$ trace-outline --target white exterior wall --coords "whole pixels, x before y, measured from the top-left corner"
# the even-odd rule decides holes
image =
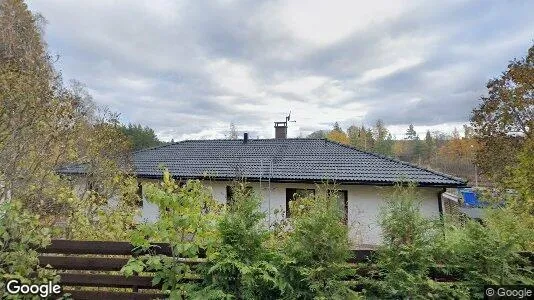
[[[380,207],[385,203],[384,195],[391,191],[392,187],[385,187],[358,185],[343,185],[336,187],[340,190],[347,190],[348,204],[348,225],[350,229],[350,238],[354,248],[359,244],[378,245],[381,240],[381,235],[379,226],[377,223]],[[273,183],[261,182],[261,195],[263,200],[261,208],[266,213],[270,212],[266,221],[273,223],[285,216],[286,198],[286,188],[292,188],[317,189],[314,184],[296,183]],[[435,217],[439,216],[438,200],[438,192],[442,189],[438,188],[419,188],[422,200],[422,205],[421,209],[424,215],[428,217]],[[211,181],[204,181],[204,184],[212,188],[214,198],[221,203],[226,203],[226,187],[231,182]],[[152,221],[157,218],[158,212],[156,207],[145,199],[143,202],[143,220]],[[260,183],[248,183],[256,192],[260,191]],[[278,214],[274,213],[278,210]]]

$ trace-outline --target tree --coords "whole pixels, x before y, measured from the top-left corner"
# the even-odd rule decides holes
[[[341,129],[338,123],[339,122],[335,122],[333,126],[333,129],[327,134],[326,138],[333,141],[344,144],[350,144],[349,138],[348,137],[345,132]]]
[[[226,136],[227,139],[235,140],[238,139],[238,132],[235,123],[231,122],[230,125],[229,130]]]
[[[333,126],[332,132],[333,131],[343,132],[343,131],[340,126],[338,122],[335,122]]]
[[[50,80],[56,75],[51,64],[51,56],[47,53],[45,44],[42,38],[42,31],[45,21],[41,15],[37,14],[33,15],[28,9],[26,4],[21,0],[4,0],[0,2],[0,63],[3,68],[10,67],[26,73],[31,73],[44,80]]]
[[[23,1],[17,0],[0,1],[0,183],[0,201],[19,199],[30,212],[46,215],[46,221],[53,222],[65,217],[65,212],[69,210],[69,204],[64,202],[67,192],[57,193],[61,191],[73,190],[72,183],[57,174],[57,168],[70,163],[79,163],[83,165],[93,186],[98,188],[101,194],[111,194],[111,190],[117,188],[130,170],[125,137],[121,135],[117,127],[117,115],[96,107],[90,95],[80,83],[74,81],[69,85],[64,85],[59,74],[55,70],[42,38],[43,26],[43,17],[32,15]]]
[[[524,143],[522,148],[517,155],[517,164],[509,168],[511,176],[505,179],[505,187],[514,189],[517,193],[514,198],[509,198],[508,204],[514,214],[522,217],[521,222],[528,226],[531,232],[534,232],[534,148],[534,138],[530,137]],[[534,240],[530,240],[530,248],[534,250]]]
[[[315,139],[322,139],[326,138],[327,132],[324,130],[317,130],[308,135],[306,138]]]
[[[379,270],[380,277],[380,283],[374,280],[363,280],[367,297],[374,299],[415,299],[419,297],[423,299],[456,298],[446,295],[448,292],[445,285],[441,285],[428,278],[434,263],[433,258],[434,250],[433,245],[434,241],[439,234],[432,221],[424,217],[421,211],[421,200],[414,183],[406,186],[402,183],[398,183],[387,197],[385,205],[380,208],[379,222],[384,240],[377,252],[376,259],[376,265]]]
[[[424,143],[420,140],[419,136],[416,135],[413,141],[414,145],[413,146],[413,152],[414,156],[419,164],[421,163],[421,160],[424,154]]]
[[[0,192],[0,201],[8,196],[34,202],[28,207],[35,208],[44,206],[48,199],[45,192],[47,186],[54,185],[58,179],[54,170],[73,153],[65,150],[65,145],[71,145],[74,137],[73,132],[78,128],[77,122],[79,115],[75,114],[73,102],[60,98],[66,93],[55,75],[38,27],[37,20],[30,12],[22,1],[8,0],[0,2],[0,155],[0,181],[2,185]]]
[[[140,124],[131,124],[126,125],[122,125],[119,127],[121,132],[126,135],[131,143],[133,150],[137,150],[147,148],[158,146],[164,144],[163,142],[159,140],[155,133],[153,129],[152,129],[147,126],[144,127]]]
[[[373,129],[373,137],[375,141],[373,150],[378,153],[386,155],[393,155],[393,139],[391,135],[385,125],[383,121],[379,119],[376,123]]]
[[[353,146],[357,147],[359,146],[360,128],[359,128],[354,125],[352,125],[347,128],[347,135],[349,139],[350,144]]]
[[[235,182],[232,188],[233,195],[231,204],[227,206],[226,212],[222,215],[217,227],[219,236],[221,240],[219,247],[203,269],[204,287],[196,299],[279,299],[286,286],[281,279],[280,272],[275,264],[281,260],[281,256],[265,246],[269,238],[269,231],[264,226],[265,213],[261,211],[261,198],[243,182]]]
[[[12,202],[0,204],[0,297],[3,299],[23,299],[22,295],[9,295],[5,284],[11,279],[16,279],[25,284],[42,284],[50,281],[57,283],[59,280],[54,271],[47,268],[40,267],[38,263],[38,249],[46,247],[50,244],[50,233],[47,228],[43,228],[39,222],[39,216],[31,213],[24,209],[19,201],[12,201]]]
[[[163,180],[161,184],[154,183],[146,185],[146,195],[148,200],[158,207],[160,215],[156,223],[145,223],[137,227],[132,237],[131,244],[147,252],[153,242],[162,242],[170,244],[171,256],[147,254],[131,258],[126,265],[122,268],[122,272],[127,276],[144,271],[155,271],[154,284],[161,284],[163,291],[170,291],[169,298],[174,299],[183,299],[191,295],[196,285],[185,282],[181,279],[192,274],[191,266],[177,258],[198,258],[201,251],[205,250],[208,255],[212,255],[214,246],[218,241],[218,235],[216,229],[221,213],[221,207],[216,202],[210,190],[197,180],[187,181],[185,185],[181,186],[174,180],[169,172],[165,171],[163,175]]]
[[[373,137],[376,141],[380,141],[385,140],[385,137],[386,139],[388,133],[389,133],[383,121],[383,120],[380,119],[376,121],[375,126],[373,129]]]
[[[278,243],[282,244],[281,250],[287,258],[282,268],[286,280],[291,287],[290,292],[285,299],[359,299],[358,294],[351,290],[343,282],[344,277],[350,273],[345,263],[350,255],[348,235],[348,228],[343,222],[344,214],[340,207],[335,187],[324,185],[319,187],[316,194],[298,198],[290,203],[291,217],[288,221],[290,230],[285,240],[278,239]]]
[[[532,138],[532,129],[534,125],[534,45],[531,45],[526,57],[521,59],[515,59],[509,63],[508,68],[498,77],[487,82],[488,96],[481,97],[481,103],[472,112],[471,121],[477,140],[481,144],[476,157],[477,165],[482,169],[483,173],[500,182],[509,175],[509,167],[517,164],[517,154],[527,138]]]
[[[463,125],[464,133],[464,138],[469,138],[469,139],[474,137],[474,131],[473,127],[470,126],[466,124]]]
[[[426,159],[430,159],[433,154],[434,156],[436,149],[436,143],[429,130],[428,129],[425,136],[424,145],[424,158]]]
[[[372,132],[364,126],[358,127],[352,125],[347,129],[347,133],[349,140],[350,144],[355,147],[365,150],[371,149],[373,147],[374,141],[372,136]]]
[[[417,134],[415,130],[414,129],[413,124],[410,124],[409,127],[406,132],[405,137],[406,135],[405,139],[410,140],[415,140],[417,136]]]

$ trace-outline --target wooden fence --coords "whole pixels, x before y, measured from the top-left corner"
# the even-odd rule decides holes
[[[153,286],[151,273],[147,272],[140,276],[136,275],[127,277],[119,272],[132,256],[140,253],[134,253],[134,247],[127,242],[89,241],[53,240],[50,246],[40,250],[39,261],[40,266],[44,267],[48,265],[55,269],[61,277],[60,284],[63,288],[63,293],[70,293],[74,299],[145,299],[164,298],[167,296],[162,293],[159,285]],[[368,262],[375,250],[354,250],[348,262],[354,266],[360,262]],[[439,282],[451,282],[456,281],[453,275],[442,272],[441,267],[437,266],[431,270],[430,278]],[[155,244],[151,252],[158,254],[171,255],[171,250],[168,244]],[[366,277],[372,273],[373,264],[367,264],[362,269],[361,265],[357,273]],[[186,263],[191,264],[193,268],[204,260],[202,259],[182,259]],[[357,282],[347,278],[349,284],[357,290],[362,289]],[[534,265],[534,253],[523,253],[530,261]],[[185,279],[190,281],[196,279]]]
[[[133,246],[127,242],[82,241],[62,240],[53,240],[50,246],[40,250],[39,263],[43,267],[48,265],[57,270],[57,274],[61,276],[60,284],[63,288],[63,293],[70,293],[74,299],[145,299],[164,298],[165,294],[160,294],[158,286],[152,286],[152,276],[134,276],[126,277],[118,272],[127,262],[133,253]],[[160,254],[170,255],[169,245],[161,244],[154,250]],[[99,289],[103,287],[114,288],[115,291]],[[93,289],[88,289],[84,287],[93,287]]]
[[[127,277],[118,272],[134,254],[134,247],[127,242],[89,241],[53,240],[51,244],[47,247],[39,250],[39,263],[41,267],[50,266],[61,276],[60,284],[63,288],[63,293],[70,293],[74,299],[144,299],[165,298],[165,295],[160,292],[160,286],[153,286],[150,274],[142,276],[131,276]],[[355,250],[349,262],[355,263],[364,261],[372,254],[373,250]],[[155,244],[153,251],[158,254],[170,255],[171,251],[168,244]],[[185,263],[197,264],[203,260],[191,260],[184,259]]]

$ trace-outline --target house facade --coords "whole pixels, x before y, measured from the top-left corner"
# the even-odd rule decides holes
[[[378,215],[387,195],[397,181],[411,181],[416,184],[421,197],[423,214],[438,217],[447,207],[446,200],[442,195],[446,188],[461,187],[466,185],[465,180],[376,154],[367,152],[345,145],[323,139],[288,139],[285,135],[286,131],[277,131],[276,139],[249,139],[247,134],[240,140],[189,140],[134,152],[133,159],[136,174],[141,184],[161,179],[163,170],[167,169],[178,180],[199,179],[207,186],[211,187],[214,198],[221,203],[227,203],[231,196],[231,187],[234,180],[244,180],[263,200],[261,209],[267,214],[266,221],[270,225],[290,215],[289,204],[296,196],[320,192],[318,186],[326,182],[334,184],[341,208],[345,211],[347,227],[349,226],[350,238],[354,245],[378,245],[382,239],[378,222]],[[156,206],[143,198],[142,220],[150,222],[158,218],[159,213]],[[63,173],[77,173],[75,169],[65,168]]]
[[[346,222],[349,229],[349,236],[354,247],[365,245],[376,245],[380,243],[381,239],[380,227],[378,223],[378,215],[381,207],[385,202],[385,197],[392,190],[392,186],[356,185],[336,185],[335,189],[339,193],[346,211]],[[296,193],[309,191],[320,192],[318,185],[310,183],[291,183],[265,182],[251,182],[247,184],[263,198],[261,208],[267,215],[265,223],[272,224],[286,217],[287,213],[288,200]],[[424,215],[430,217],[438,217],[440,213],[440,195],[444,189],[436,187],[422,187],[418,189],[421,197],[421,208]],[[204,185],[211,187],[214,198],[221,203],[227,203],[229,196],[227,191],[232,182],[224,181],[215,181],[203,180]],[[143,219],[150,222],[156,220],[159,214],[157,207],[144,198],[143,203]],[[446,204],[445,199],[442,200],[442,210]]]

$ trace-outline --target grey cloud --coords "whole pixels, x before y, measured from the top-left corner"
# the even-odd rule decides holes
[[[292,106],[318,105],[326,109],[345,108],[356,103],[365,105],[364,117],[355,117],[356,112],[349,110],[330,121],[319,120],[315,123],[297,124],[302,132],[330,127],[335,120],[344,126],[355,122],[369,124],[382,117],[389,124],[406,124],[429,125],[453,122],[465,122],[478,97],[483,93],[485,81],[505,69],[507,60],[524,54],[534,38],[534,22],[529,14],[534,8],[531,1],[427,2],[396,17],[354,32],[333,44],[312,46],[293,37],[270,10],[273,5],[278,5],[281,1],[235,1],[226,5],[215,1],[185,1],[179,10],[162,8],[163,14],[152,13],[143,2],[86,2],[75,4],[57,0],[30,2],[30,8],[41,12],[49,21],[47,40],[52,51],[62,55],[61,64],[65,77],[79,79],[95,92],[95,100],[104,103],[121,112],[126,120],[143,123],[154,128],[159,132],[172,134],[176,138],[213,129],[219,136],[226,129],[216,128],[215,124],[237,122],[243,130],[260,126],[266,129],[252,131],[255,135],[272,136],[271,122],[284,117],[271,111],[251,111],[250,106],[266,107],[274,99],[282,99],[288,104],[273,108],[281,111]],[[245,66],[250,73],[246,74],[259,88],[258,94],[251,95],[222,86],[219,81],[228,75],[215,73],[209,64],[221,60]],[[308,92],[274,90],[274,85],[306,76],[321,76],[332,82],[349,96],[330,98],[328,85],[310,88]],[[369,70],[387,66],[404,55],[412,55],[421,59],[420,63],[363,83],[358,81]],[[397,42],[404,42],[403,47],[389,48],[385,46]],[[180,2],[168,2],[172,6]]]

